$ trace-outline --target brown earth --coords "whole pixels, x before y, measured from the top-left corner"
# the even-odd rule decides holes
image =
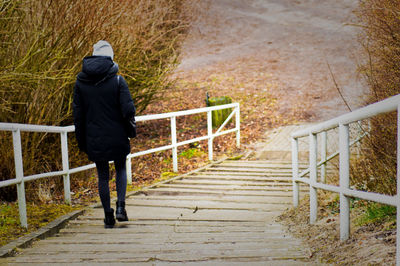
[[[348,24],[354,23],[355,18],[352,12],[357,6],[358,0],[220,0],[210,2],[204,16],[195,23],[190,36],[184,45],[182,60],[177,73],[178,77],[196,79],[200,82],[210,75],[218,73],[231,73],[234,80],[242,75],[256,76],[261,72],[265,74],[257,77],[274,97],[278,99],[279,110],[282,115],[288,112],[302,112],[305,119],[312,121],[324,120],[346,112],[347,109],[334,84],[328,65],[329,64],[336,81],[352,109],[361,105],[361,99],[366,91],[359,79],[356,70],[358,45],[357,40],[357,28]],[[242,84],[245,89],[247,84]]]
[[[340,234],[340,227],[338,210],[339,206],[338,202],[333,199],[337,194],[322,191],[319,195],[318,221],[314,224],[309,224],[309,198],[307,197],[301,201],[298,208],[291,208],[278,217],[278,221],[287,226],[289,232],[295,236],[301,238],[310,249],[310,257],[329,264],[349,265],[395,265],[396,253],[396,226],[394,221],[383,223],[370,223],[362,225],[357,224],[365,209],[361,205],[351,210],[351,217],[350,238],[342,243],[339,238]],[[365,204],[364,201],[358,204]],[[331,203],[336,202],[336,204]]]

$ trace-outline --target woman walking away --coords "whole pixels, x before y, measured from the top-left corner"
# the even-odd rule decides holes
[[[102,40],[93,45],[93,55],[84,58],[83,61],[82,71],[78,74],[74,90],[73,109],[75,129],[75,133],[80,150],[86,152],[90,160],[95,162],[98,174],[98,188],[101,201],[105,215],[104,223],[106,228],[113,228],[115,222],[114,211],[110,206],[109,177],[109,161],[114,161],[116,172],[117,201],[116,206],[116,217],[118,221],[127,221],[128,219],[125,207],[125,198],[127,182],[126,169],[126,157],[130,150],[130,144],[124,124],[125,121],[135,115],[135,108],[127,84],[123,78],[117,75],[118,70],[118,66],[113,60],[113,51],[111,45],[107,42]]]

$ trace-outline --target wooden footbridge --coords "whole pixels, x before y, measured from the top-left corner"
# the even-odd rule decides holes
[[[140,265],[299,265],[310,264],[308,249],[302,245],[301,241],[290,236],[280,224],[275,221],[277,215],[290,206],[292,201],[291,166],[289,161],[232,161],[227,160],[211,165],[170,182],[161,184],[129,196],[127,200],[127,210],[130,218],[128,222],[118,223],[114,229],[103,229],[103,209],[94,208],[71,222],[56,235],[34,243],[31,248],[24,249],[17,256],[1,259],[0,264],[22,264],[26,263],[41,264],[96,264],[103,263],[109,265],[119,264]]]

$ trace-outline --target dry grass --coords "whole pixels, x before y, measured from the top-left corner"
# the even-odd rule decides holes
[[[147,105],[156,100],[159,92],[170,88],[172,82],[166,78],[174,68],[181,40],[185,35],[197,5],[192,4],[192,0],[160,0],[89,1],[75,0],[69,1],[37,0],[0,0],[0,7],[0,45],[0,121],[20,123],[50,125],[72,125],[72,93],[76,75],[80,71],[82,57],[91,54],[91,45],[101,39],[106,39],[112,44],[115,54],[115,60],[120,66],[121,73],[127,80],[139,112],[143,111]],[[24,162],[24,171],[25,175],[61,169],[59,138],[58,134],[24,133],[22,146]],[[15,177],[10,133],[0,133],[0,158],[4,163],[0,167],[0,181]],[[71,163],[81,165],[87,162],[86,157],[78,152],[73,138],[69,138]],[[14,200],[16,196],[14,187],[0,190],[0,199]],[[57,187],[60,182],[54,182]]]

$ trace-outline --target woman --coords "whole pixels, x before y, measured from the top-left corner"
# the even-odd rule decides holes
[[[127,221],[128,219],[125,207],[125,198],[127,181],[126,170],[126,157],[130,150],[130,145],[124,125],[124,121],[135,115],[135,108],[127,84],[123,78],[116,75],[118,71],[118,66],[113,60],[113,51],[111,45],[105,41],[100,41],[93,45],[93,55],[83,59],[82,71],[78,74],[74,90],[73,108],[75,129],[75,133],[80,150],[84,151],[88,156],[90,160],[95,162],[98,174],[98,188],[101,201],[105,215],[104,223],[106,228],[113,228],[115,222],[114,211],[110,206],[109,179],[109,161],[114,161],[116,172],[117,201],[116,206],[116,218],[120,221]]]

